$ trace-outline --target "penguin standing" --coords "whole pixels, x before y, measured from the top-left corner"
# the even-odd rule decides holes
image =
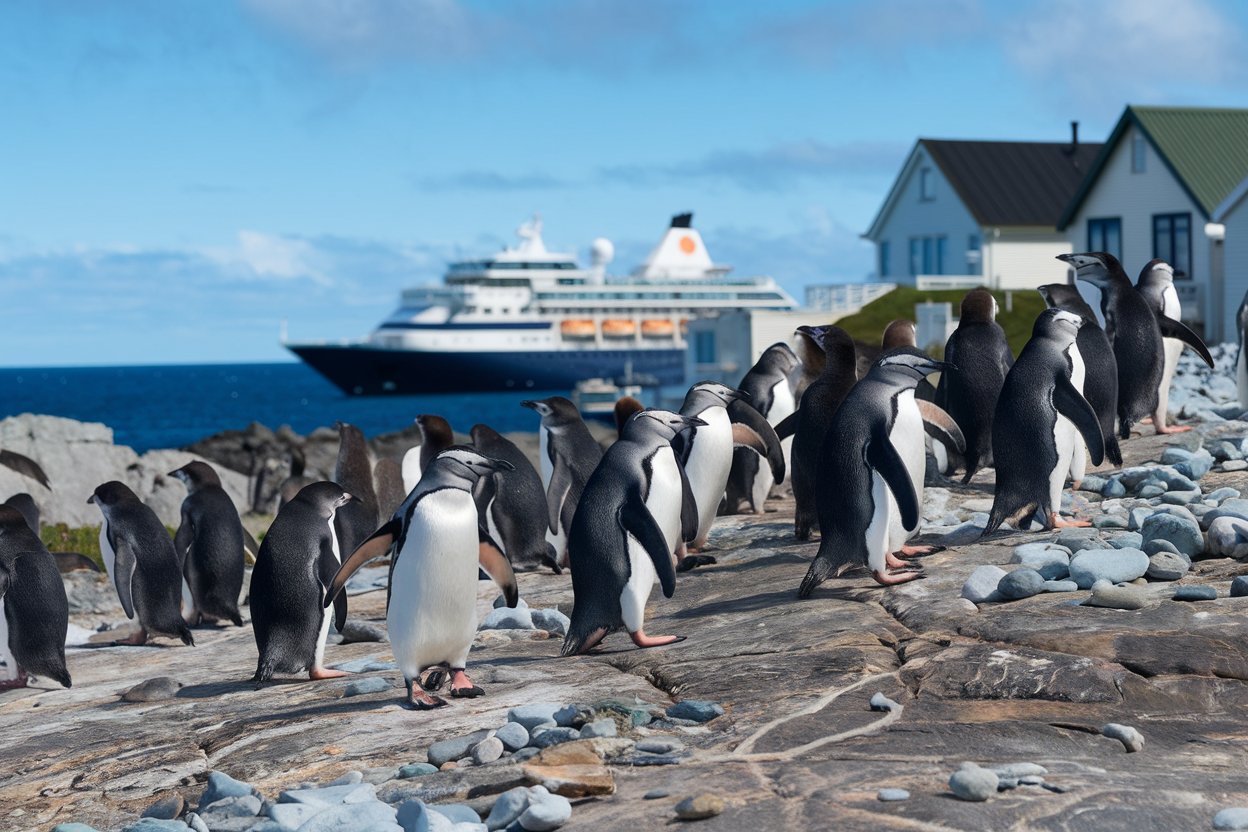
[[[1238,398],[1240,406],[1248,410],[1248,352],[1244,349],[1248,341],[1248,293],[1246,293],[1237,313],[1237,332],[1239,347],[1236,371]]]
[[[379,514],[381,518],[389,517],[404,500],[408,491],[404,489],[404,484],[400,462],[392,458],[386,457],[378,460],[374,467],[375,490],[377,497]]]
[[[575,405],[568,399],[557,396],[542,400],[521,401],[522,406],[532,409],[540,415],[539,452],[541,476],[546,491],[549,530],[546,539],[552,544],[559,567],[568,566],[568,535],[583,488],[603,456],[602,448],[589,431]]]
[[[548,513],[545,493],[541,479],[526,455],[514,444],[487,425],[477,423],[470,432],[473,447],[485,458],[506,461],[512,468],[503,468],[478,478],[473,493],[479,507],[481,525],[499,546],[514,570],[534,570],[546,564],[557,569],[553,548],[546,538],[548,527]]]
[[[338,598],[348,578],[367,561],[393,551],[387,607],[387,628],[393,653],[406,682],[409,702],[415,709],[426,710],[447,705],[445,700],[418,686],[423,670],[444,665],[450,672],[450,695],[455,698],[471,698],[484,694],[466,675],[466,662],[477,627],[476,597],[478,568],[483,568],[502,587],[508,606],[514,607],[518,599],[515,577],[507,561],[494,546],[479,545],[478,526],[479,513],[471,492],[479,479],[513,469],[509,462],[488,458],[467,446],[451,446],[428,464],[418,485],[393,518],[348,557],[330,583],[324,606]],[[434,691],[441,684],[428,682]]]
[[[373,482],[373,472],[371,456],[363,434],[357,427],[340,421],[337,425],[341,437],[333,481],[354,498],[335,514],[338,538],[343,552],[351,552],[374,532],[379,524],[378,504]]]
[[[1076,339],[1082,320],[1078,315],[1060,308],[1049,308],[1037,318],[1032,335],[1008,375],[997,404],[993,425],[993,450],[996,463],[996,484],[992,512],[983,534],[987,536],[1007,520],[1028,530],[1035,515],[1046,528],[1091,525],[1086,521],[1065,521],[1059,516],[1061,493],[1078,442],[1085,443],[1093,464],[1101,464],[1105,452],[1098,415],[1077,388],[1085,372]]]
[[[785,343],[779,342],[768,347],[743,378],[737,389],[748,397],[748,401],[736,401],[729,408],[729,414],[736,421],[745,421],[750,415],[748,409],[753,408],[774,428],[797,409],[794,383],[801,380],[801,364],[795,352]],[[745,449],[735,451],[727,493],[729,513],[736,513],[742,501],[747,502],[754,513],[763,513],[765,501],[775,483],[771,467],[763,464],[757,454]],[[790,466],[792,437],[781,441],[786,470]]]
[[[183,573],[192,601],[192,609],[187,620],[193,626],[202,621],[230,620],[237,626],[243,625],[238,605],[244,574],[245,531],[233,502],[222,486],[219,476],[211,466],[201,461],[193,461],[169,474],[187,485],[188,493],[181,507],[181,522],[174,539],[175,548],[183,565]]]
[[[1137,280],[1136,288],[1149,304],[1160,322],[1163,318],[1180,322],[1182,315],[1181,304],[1173,282],[1174,271],[1171,265],[1160,259],[1153,259],[1144,266]],[[1190,426],[1167,425],[1169,394],[1176,367],[1184,346],[1183,341],[1172,337],[1163,337],[1163,368],[1158,390],[1158,401],[1153,414],[1153,421],[1156,432],[1162,434],[1185,432],[1191,430]]]
[[[921,570],[893,554],[916,555],[932,547],[907,547],[906,542],[919,528],[925,460],[925,434],[929,429],[956,447],[962,444],[961,432],[944,411],[914,396],[918,380],[949,366],[914,348],[901,347],[882,354],[865,377],[850,390],[836,412],[821,450],[816,500],[821,538],[819,549],[800,586],[799,597],[808,597],[820,583],[855,566],[867,566],[880,585],[894,585],[922,577]]]
[[[646,635],[644,631],[645,605],[657,576],[665,597],[671,598],[675,587],[674,554],[682,541],[696,534],[697,514],[688,510],[694,503],[687,480],[669,443],[680,430],[706,425],[699,419],[654,408],[636,413],[625,427],[624,435],[609,448],[584,488],[570,531],[568,549],[572,567],[574,606],[561,655],[581,654],[597,645],[608,633],[625,628],[639,648],[675,643],[684,637]]]
[[[817,481],[820,474],[820,455],[823,444],[838,409],[857,381],[857,357],[854,342],[845,330],[833,325],[799,328],[824,352],[823,371],[806,389],[799,409],[789,418],[793,431],[791,480],[795,505],[795,535],[798,540],[808,540],[817,521],[816,500]]]
[[[419,481],[423,470],[442,452],[454,444],[453,431],[448,421],[443,417],[431,414],[421,414],[414,419],[421,433],[422,440],[420,444],[411,448],[405,453],[401,465],[405,492],[409,494]]]
[[[999,306],[991,292],[981,287],[970,290],[962,300],[958,326],[946,342],[944,359],[954,367],[941,374],[936,400],[949,414],[962,430],[966,442],[964,483],[969,483],[979,467],[992,465],[991,443],[993,414],[997,398],[1013,360],[1004,331],[996,321]]]
[[[1111,345],[1094,312],[1075,287],[1069,284],[1046,284],[1037,289],[1050,308],[1059,308],[1077,315],[1081,321],[1076,343],[1085,368],[1085,374],[1082,393],[1097,414],[1105,445],[1105,457],[1115,465],[1122,465],[1123,461],[1115,430],[1118,390],[1117,365]]]
[[[252,573],[249,592],[253,627],[259,655],[254,681],[261,685],[271,679],[274,673],[296,673],[307,670],[311,680],[344,677],[345,672],[326,669],[322,662],[331,619],[323,609],[326,591],[339,567],[342,553],[335,515],[354,498],[334,482],[317,482],[305,487],[279,511],[262,543]],[[347,598],[341,594],[334,596],[335,612],[340,626],[346,622]]]
[[[185,645],[194,645],[193,637],[181,615],[183,577],[180,562],[172,540],[154,511],[140,500],[129,487],[119,481],[110,481],[97,487],[87,502],[98,506],[104,516],[100,534],[100,548],[107,571],[115,586],[122,606],[128,618],[138,617],[140,628],[131,638],[119,643],[131,645],[144,645],[151,634],[180,638]]]
[[[894,319],[885,329],[882,337],[881,346],[883,351],[888,351],[900,347],[911,347],[922,350],[917,344],[917,327],[913,321],[906,319]],[[920,380],[916,388],[916,398],[935,402],[945,409],[945,403],[940,401],[937,396],[937,388],[925,377]]]
[[[13,495],[4,501],[4,504],[16,509],[23,517],[31,530],[38,536],[41,532],[41,513],[38,506],[30,494],[22,492]]]
[[[68,689],[72,683],[66,664],[64,649],[68,623],[68,607],[66,593],[55,561],[19,511],[7,505],[0,505],[0,615],[7,628],[6,647],[16,666],[17,676],[12,680],[0,680],[0,690],[26,686],[30,674],[52,678]]]

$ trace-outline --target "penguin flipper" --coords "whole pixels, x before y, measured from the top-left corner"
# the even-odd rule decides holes
[[[572,470],[562,455],[555,455],[554,465],[547,491],[548,518],[549,528],[552,533],[558,534],[561,527],[561,517],[563,505],[567,501],[572,484]]]
[[[345,593],[335,592],[331,598],[329,590],[339,571],[338,560],[333,550],[332,543],[326,540],[322,545],[317,564],[318,581],[325,590],[325,607],[334,606],[334,620],[336,628],[341,632],[346,623],[347,613],[347,597]]]
[[[964,454],[966,450],[965,438],[960,428],[950,414],[933,402],[916,398],[916,404],[920,412],[927,433],[947,446],[956,449],[959,454]]]
[[[179,559],[179,566],[185,570],[186,562],[194,535],[194,523],[184,508],[181,517],[181,522],[175,534],[174,541],[175,550]]]
[[[128,618],[133,619],[135,614],[132,591],[133,576],[137,566],[137,560],[134,543],[125,536],[115,537],[113,533],[113,524],[109,524],[109,543],[113,548],[115,556],[114,565],[114,581],[122,607]]]
[[[1214,361],[1205,344],[1199,336],[1182,322],[1163,315],[1157,315],[1158,321],[1163,337],[1178,339],[1194,349],[1210,368],[1214,368]]]
[[[347,580],[367,562],[386,555],[391,549],[402,530],[401,523],[396,519],[391,519],[360,545],[340,567],[335,565],[330,570],[330,577],[324,580],[327,588],[323,606],[328,607],[340,593]],[[332,549],[329,557],[333,560]]]
[[[1080,432],[1088,448],[1091,460],[1094,465],[1102,464],[1105,454],[1105,443],[1098,418],[1093,408],[1075,387],[1067,375],[1059,374],[1053,391],[1053,402],[1057,411],[1071,421]]]
[[[518,589],[515,575],[510,563],[497,543],[488,533],[480,529],[479,552],[479,567],[502,589],[507,607],[516,608],[519,598]]]
[[[0,450],[0,465],[7,467],[22,475],[35,480],[46,488],[50,489],[50,484],[46,474],[38,463],[29,457],[18,453],[6,450]]]
[[[635,538],[651,557],[665,597],[672,597],[675,587],[675,573],[672,554],[668,549],[666,538],[639,495],[633,497],[617,511],[616,520],[622,532]]]
[[[742,400],[735,400],[729,404],[727,409],[732,422],[750,428],[763,439],[766,449],[765,456],[772,470],[774,480],[776,484],[783,483],[786,471],[783,452],[777,432],[754,406]]]
[[[896,449],[892,444],[882,422],[868,442],[864,452],[865,460],[884,480],[896,499],[904,529],[915,529],[919,521],[919,507],[917,495],[908,470]]]
[[[678,460],[677,467],[680,473],[682,492],[681,520],[682,540],[687,543],[696,540],[700,522],[699,509],[685,467]]]
[[[797,409],[774,427],[777,436],[781,441],[795,435],[797,428],[798,411]]]

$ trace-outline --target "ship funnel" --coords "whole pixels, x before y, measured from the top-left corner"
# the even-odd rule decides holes
[[[606,267],[614,258],[614,247],[611,241],[600,236],[591,243],[591,265],[588,278],[591,283],[600,284],[605,282]]]
[[[638,278],[649,281],[702,279],[715,274],[721,274],[724,270],[713,263],[698,231],[692,228],[692,213],[685,213],[674,216],[669,228],[658,245],[634,273]]]

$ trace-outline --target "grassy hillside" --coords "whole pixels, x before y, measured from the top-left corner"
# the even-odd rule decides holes
[[[857,313],[835,322],[856,340],[877,345],[887,324],[898,318],[915,319],[915,304],[923,302],[948,302],[952,304],[954,317],[958,315],[960,303],[967,290],[924,291],[908,287],[899,287],[888,294],[868,304]],[[1036,318],[1046,306],[1039,294],[1033,290],[1013,290],[1012,311],[1007,311],[1007,293],[1003,291],[994,292],[1000,307],[998,321],[1004,329],[1013,352],[1016,356],[1029,338]]]

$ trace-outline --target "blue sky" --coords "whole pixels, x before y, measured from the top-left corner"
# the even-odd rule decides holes
[[[1242,4],[1204,0],[810,2],[445,0],[15,0],[0,4],[0,360],[8,366],[284,360],[278,326],[286,318],[292,339],[361,336],[389,311],[402,286],[438,279],[449,258],[492,253],[533,210],[542,211],[549,246],[582,252],[600,234],[616,242],[616,271],[630,270],[657,240],[671,214],[691,209],[714,258],[747,274],[770,273],[797,294],[806,283],[860,280],[871,270],[871,249],[860,239],[915,137],[1062,140],[1076,118],[1087,140],[1102,140],[1126,103],[1245,106],[1248,13]]]

